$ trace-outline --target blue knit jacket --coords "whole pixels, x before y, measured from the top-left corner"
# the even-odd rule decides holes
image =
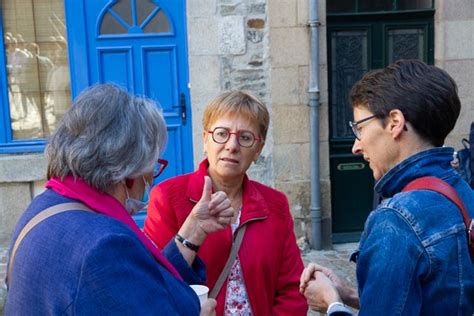
[[[123,223],[104,215],[80,211],[70,211],[53,216],[36,226],[23,240],[16,254],[10,279],[5,308],[5,315],[174,315],[199,315],[199,300],[187,283],[203,283],[205,279],[205,269],[203,263],[197,257],[191,269],[178,250],[173,240],[163,249],[163,253],[182,275],[184,282],[177,279],[157,262],[131,229]],[[74,201],[57,194],[51,190],[47,190],[34,200],[19,220],[13,236],[13,244],[24,225],[34,216],[42,210],[56,204]]]

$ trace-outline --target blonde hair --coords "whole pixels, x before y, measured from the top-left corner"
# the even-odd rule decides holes
[[[221,117],[228,116],[232,117],[239,116],[257,124],[259,128],[260,137],[265,140],[270,120],[269,113],[264,103],[254,95],[247,91],[228,91],[223,93],[222,93],[209,102],[205,109],[203,116],[203,128],[207,131],[214,122]]]

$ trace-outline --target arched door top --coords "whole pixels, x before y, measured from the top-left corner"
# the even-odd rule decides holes
[[[165,9],[157,4],[157,1],[133,0],[112,0],[104,8],[99,19],[97,31],[98,36],[123,35],[138,35],[151,34],[156,35],[173,34],[173,25]]]

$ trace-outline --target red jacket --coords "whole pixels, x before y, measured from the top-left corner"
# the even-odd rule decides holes
[[[304,267],[296,242],[293,227],[293,221],[286,196],[280,192],[254,181],[249,180],[246,175],[243,184],[243,204],[240,224],[248,222],[244,238],[238,253],[252,310],[255,315],[307,315],[307,304],[305,299],[299,292],[299,280]],[[172,178],[154,187],[152,191],[144,230],[159,247],[164,247],[175,235],[201,196],[208,164],[207,160],[203,160],[196,172]],[[228,258],[232,242],[231,227],[208,235],[197,253],[207,266],[207,286],[212,289]],[[217,315],[223,315],[227,285],[226,281],[217,297]]]

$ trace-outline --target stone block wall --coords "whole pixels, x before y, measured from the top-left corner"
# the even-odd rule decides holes
[[[221,91],[232,89],[244,89],[252,91],[266,102],[271,114],[271,123],[264,150],[260,159],[249,171],[251,177],[286,193],[289,199],[291,210],[295,220],[295,230],[298,237],[311,235],[309,213],[310,195],[310,136],[308,94],[310,52],[309,51],[308,0],[287,0],[277,1],[255,0],[209,0],[198,4],[188,0],[188,30],[190,77],[193,124],[194,161],[196,165],[203,157],[202,148],[202,112],[207,102]],[[330,205],[328,139],[328,120],[325,30],[325,2],[320,0],[321,23],[320,31],[321,94],[320,121],[321,159],[322,208],[328,239],[330,243]]]
[[[310,175],[312,164],[310,157],[310,134],[308,86],[309,78],[310,50],[310,31],[308,27],[308,0],[286,1],[268,1],[268,12],[270,28],[269,40],[271,67],[271,90],[274,148],[273,154],[275,181],[274,186],[288,195],[295,222],[295,231],[298,237],[304,236],[308,241],[311,234],[311,227],[309,209],[311,197],[310,192]],[[331,223],[328,141],[328,116],[326,39],[325,1],[319,1],[320,21],[319,33],[320,89],[319,125],[320,135],[320,163],[321,207],[323,218],[323,242],[326,247],[330,243]]]
[[[0,155],[0,201],[2,201],[0,208],[0,247],[8,247],[12,232],[19,217],[31,201],[34,196],[41,192],[43,184],[46,178],[46,162],[43,154],[30,154],[26,155]]]
[[[272,106],[269,91],[270,83],[270,61],[268,57],[268,36],[267,3],[263,0],[232,1],[228,0],[211,0],[207,1],[187,1],[187,18],[191,96],[194,152],[194,162],[196,166],[203,158],[202,133],[202,112],[209,101],[223,91],[241,89],[250,91],[262,99],[272,113]],[[271,124],[263,152],[257,163],[252,166],[249,172],[251,177],[269,185],[273,185],[273,168],[272,155],[273,147],[272,132],[273,124]]]
[[[458,0],[455,5],[449,1],[445,0],[435,1],[436,10],[435,19],[435,64],[448,72],[454,79],[458,86],[458,91],[461,101],[462,107],[460,116],[454,129],[447,138],[446,145],[452,146],[457,149],[461,148],[461,139],[468,137],[470,125],[474,120],[474,91],[472,88],[474,84],[474,2],[471,0]]]

